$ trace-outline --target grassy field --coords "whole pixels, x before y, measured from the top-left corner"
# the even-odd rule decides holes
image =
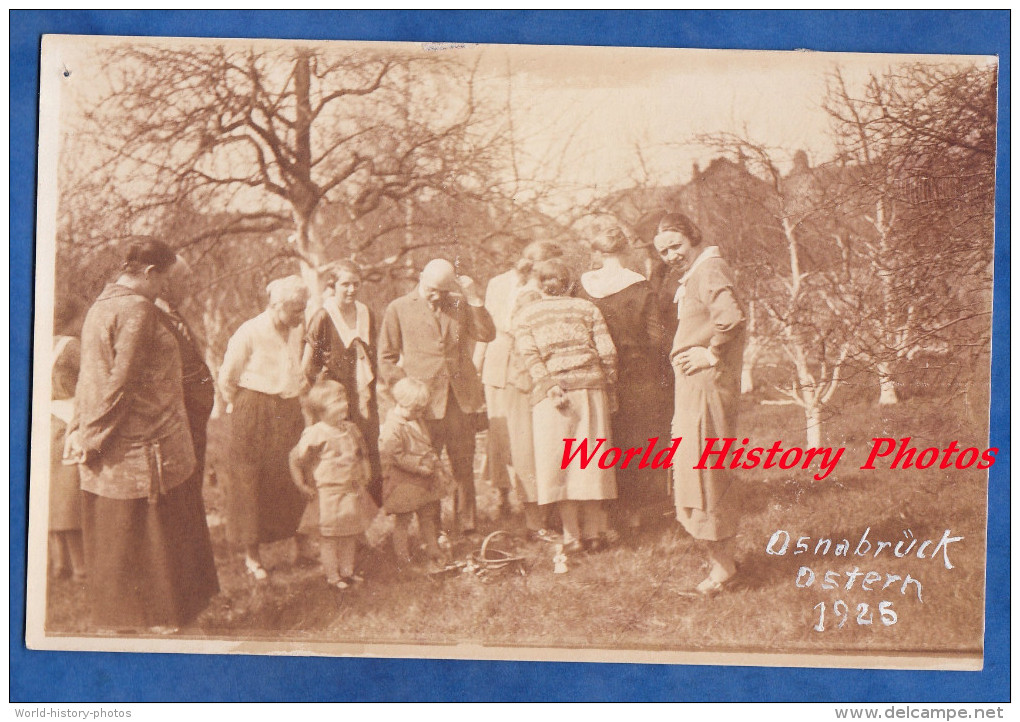
[[[326,586],[316,566],[291,564],[289,543],[267,546],[265,559],[273,577],[268,584],[255,585],[242,574],[241,556],[225,544],[219,487],[209,485],[207,499],[222,590],[184,636],[362,642],[411,642],[608,648],[818,653],[976,654],[982,648],[987,474],[974,470],[860,471],[873,436],[912,436],[917,445],[943,447],[951,441],[984,449],[984,431],[971,417],[940,404],[914,399],[890,408],[859,405],[826,422],[825,444],[848,448],[834,475],[818,483],[805,471],[738,471],[744,515],[736,549],[743,579],[732,591],[710,600],[680,595],[704,577],[705,567],[690,538],[667,515],[604,552],[570,558],[568,574],[553,575],[552,546],[540,543],[522,544],[526,572],[484,580],[465,573],[438,580],[397,571],[390,550],[387,519],[377,518],[358,562],[368,581],[353,590],[339,592]],[[766,554],[769,538],[778,528],[810,539],[811,552],[818,537],[851,540],[851,553],[867,527],[870,540],[900,541],[907,529],[918,541],[938,541],[947,528],[964,539],[950,546],[951,570],[937,559],[895,558],[888,549],[877,558]],[[778,437],[787,445],[804,445],[801,415],[795,407],[746,405],[738,432],[765,447]],[[86,632],[84,590],[62,579],[50,583],[46,621],[50,634]],[[902,595],[900,581],[884,590],[861,591],[859,578],[852,591],[820,589],[821,578],[828,569],[843,575],[853,568],[912,577],[921,582],[923,603],[912,586]],[[801,564],[810,566],[818,578],[811,588],[798,588],[795,582]],[[483,481],[478,482],[482,512],[493,509],[496,493]],[[883,626],[877,609],[880,601],[891,601],[897,623]],[[839,628],[831,606],[838,598],[850,605],[845,626]],[[868,603],[872,625],[857,624],[859,603]],[[826,604],[825,631],[815,631],[821,601]],[[221,433],[213,423],[211,439]],[[498,528],[488,519],[486,530]]]

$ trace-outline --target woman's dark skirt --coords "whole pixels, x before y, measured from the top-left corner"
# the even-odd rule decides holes
[[[650,349],[642,349],[641,354],[631,349],[620,349],[619,356],[618,410],[612,417],[612,445],[623,449],[647,447],[650,438],[658,438],[657,448],[662,449],[670,444],[669,435],[673,409],[673,389],[660,383],[656,369],[656,359]],[[618,496],[615,509],[622,512],[638,512],[643,509],[666,508],[669,503],[667,474],[663,469],[639,469],[636,462],[617,470]]]
[[[78,468],[72,465],[65,465],[62,460],[63,447],[67,424],[59,418],[51,415],[51,431],[49,497],[49,528],[50,532],[63,531],[77,531],[81,529],[81,495]]]
[[[267,543],[291,537],[296,533],[306,502],[291,480],[288,465],[289,452],[298,442],[304,426],[299,399],[286,399],[241,388],[235,399],[231,416],[231,434],[226,502],[228,537],[231,542],[242,545]]]
[[[177,486],[152,504],[146,499],[114,499],[82,492],[82,523],[86,566],[88,573],[87,592],[93,625],[109,629],[133,629],[157,626],[181,626],[190,622],[205,608],[218,587],[201,496],[200,476],[198,485],[191,479]]]

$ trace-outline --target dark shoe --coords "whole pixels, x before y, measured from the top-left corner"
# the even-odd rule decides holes
[[[730,591],[735,587],[739,579],[738,569],[734,573],[724,580],[717,580],[709,576],[704,579],[692,589],[686,590],[680,592],[681,596],[690,596],[708,598],[714,597],[725,591]]]
[[[563,545],[563,552],[567,554],[578,554],[584,551],[585,548],[583,543],[579,540],[575,540]]]
[[[607,547],[601,537],[596,537],[585,541],[585,546],[588,553],[598,553],[602,551]]]

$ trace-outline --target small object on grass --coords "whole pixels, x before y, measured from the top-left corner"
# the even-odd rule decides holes
[[[563,544],[556,544],[556,553],[553,558],[554,566],[554,574],[564,574],[568,572],[567,563],[567,557],[565,552],[565,548]]]
[[[268,578],[268,573],[259,561],[249,558],[245,558],[245,564],[246,572],[257,582],[266,581]]]
[[[441,578],[462,571],[468,571],[468,563],[460,561],[450,562],[451,563],[436,562],[432,562],[426,571],[429,576],[433,578]]]

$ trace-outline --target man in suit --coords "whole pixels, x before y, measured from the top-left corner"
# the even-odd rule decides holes
[[[453,266],[448,260],[436,259],[429,262],[420,273],[418,288],[390,303],[385,312],[379,342],[379,362],[381,374],[390,387],[405,375],[426,383],[431,391],[425,423],[437,453],[447,448],[456,484],[454,527],[464,534],[474,532],[476,512],[473,464],[475,445],[475,429],[472,415],[480,411],[484,403],[483,388],[471,358],[475,343],[492,341],[495,337],[495,327],[471,279],[465,276],[457,277]]]

